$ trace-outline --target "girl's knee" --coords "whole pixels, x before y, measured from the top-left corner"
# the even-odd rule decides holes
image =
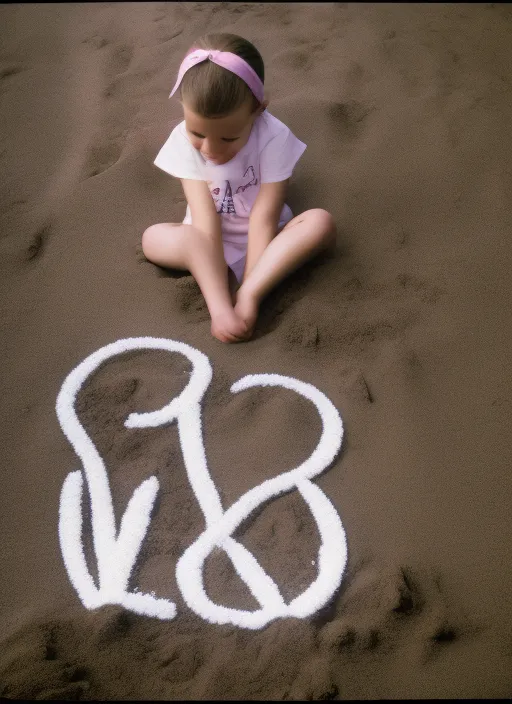
[[[151,260],[155,245],[156,234],[159,227],[159,225],[152,225],[146,229],[143,233],[141,241],[142,250],[144,254],[147,259]]]
[[[309,212],[314,213],[315,218],[320,225],[322,229],[329,231],[336,230],[335,222],[333,216],[327,211],[318,207],[317,209],[313,209]]]
[[[143,234],[141,243],[143,252],[147,259],[151,260],[157,258],[163,247],[165,240],[168,235],[167,230],[169,226],[168,224],[154,224],[146,229]]]
[[[188,229],[190,226],[182,224],[172,223],[163,223],[150,226],[144,232],[142,236],[142,250],[146,259],[157,265],[162,267],[182,269],[189,269],[189,255],[191,251],[190,240]]]
[[[335,221],[332,215],[326,210],[318,208],[310,211],[313,215],[315,222],[315,238],[317,241],[317,245],[322,248],[329,248],[336,242],[337,230]]]

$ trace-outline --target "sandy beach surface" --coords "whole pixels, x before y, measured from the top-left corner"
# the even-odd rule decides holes
[[[512,340],[512,6],[505,4],[187,3],[26,4],[0,5],[0,390],[1,491],[0,496],[0,696],[32,699],[241,699],[499,698],[512,696],[511,500]],[[176,563],[205,529],[206,518],[187,476],[176,423],[147,428],[125,427],[127,416],[160,410],[184,388],[192,368],[185,356],[160,350],[133,350],[105,361],[77,387],[76,415],[106,467],[117,528],[136,487],[154,476],[159,491],[127,589],[176,604],[175,618],[141,615],[117,603],[86,609],[71,579],[59,543],[59,508],[65,480],[69,498],[82,478],[83,551],[94,591],[99,581],[90,493],[81,459],[63,431],[56,410],[57,397],[68,374],[93,353],[118,340],[146,337],[173,339],[205,354],[213,374],[201,404],[205,457],[224,510],[256,486],[303,463],[316,448],[323,427],[315,405],[288,388],[264,387],[231,394],[230,386],[248,374],[280,374],[314,386],[333,403],[343,422],[343,442],[334,462],[312,482],[333,503],[346,535],[348,558],[339,586],[326,605],[308,617],[279,617],[258,630],[210,622],[191,609],[177,583]],[[336,250],[303,268],[278,287],[264,303],[253,341],[226,346],[211,337],[208,311],[194,278],[150,265],[140,250],[141,233],[152,223],[182,221],[186,207],[179,181],[156,169],[152,160],[182,115],[178,101],[168,99],[181,59],[194,40],[209,30],[240,34],[256,44],[265,61],[269,110],[308,145],[294,173],[287,201],[295,214],[314,207],[329,209],[339,227]],[[296,488],[258,507],[232,533],[274,581],[287,604],[304,592],[317,576],[321,537],[306,500]],[[209,552],[202,575],[212,603],[250,612],[261,608],[223,549]],[[98,527],[95,541],[107,540],[108,528]],[[109,552],[104,570],[116,562]]]

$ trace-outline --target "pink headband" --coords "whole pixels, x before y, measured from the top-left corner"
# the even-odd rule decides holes
[[[249,64],[236,54],[229,52],[224,52],[217,50],[211,50],[193,49],[185,58],[180,67],[176,83],[169,97],[171,97],[177,90],[187,70],[193,66],[207,59],[228,70],[242,78],[259,102],[263,102],[264,92],[263,84],[259,77]]]

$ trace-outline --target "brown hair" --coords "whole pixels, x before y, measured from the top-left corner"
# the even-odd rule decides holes
[[[190,68],[183,77],[179,90],[181,99],[195,113],[205,118],[222,117],[236,110],[247,101],[251,100],[251,113],[259,107],[260,103],[245,82],[237,75],[210,61],[203,61]],[[238,35],[227,33],[211,33],[202,36],[192,44],[193,48],[210,49],[234,53],[246,61],[264,83],[264,63],[260,53],[252,43]]]

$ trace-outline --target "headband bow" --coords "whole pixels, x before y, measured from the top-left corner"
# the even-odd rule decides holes
[[[213,50],[193,49],[185,58],[180,67],[176,83],[169,97],[173,96],[180,84],[186,71],[193,66],[203,61],[208,59],[237,75],[246,83],[259,102],[263,102],[264,92],[263,84],[257,74],[247,62],[234,53],[217,50]]]

